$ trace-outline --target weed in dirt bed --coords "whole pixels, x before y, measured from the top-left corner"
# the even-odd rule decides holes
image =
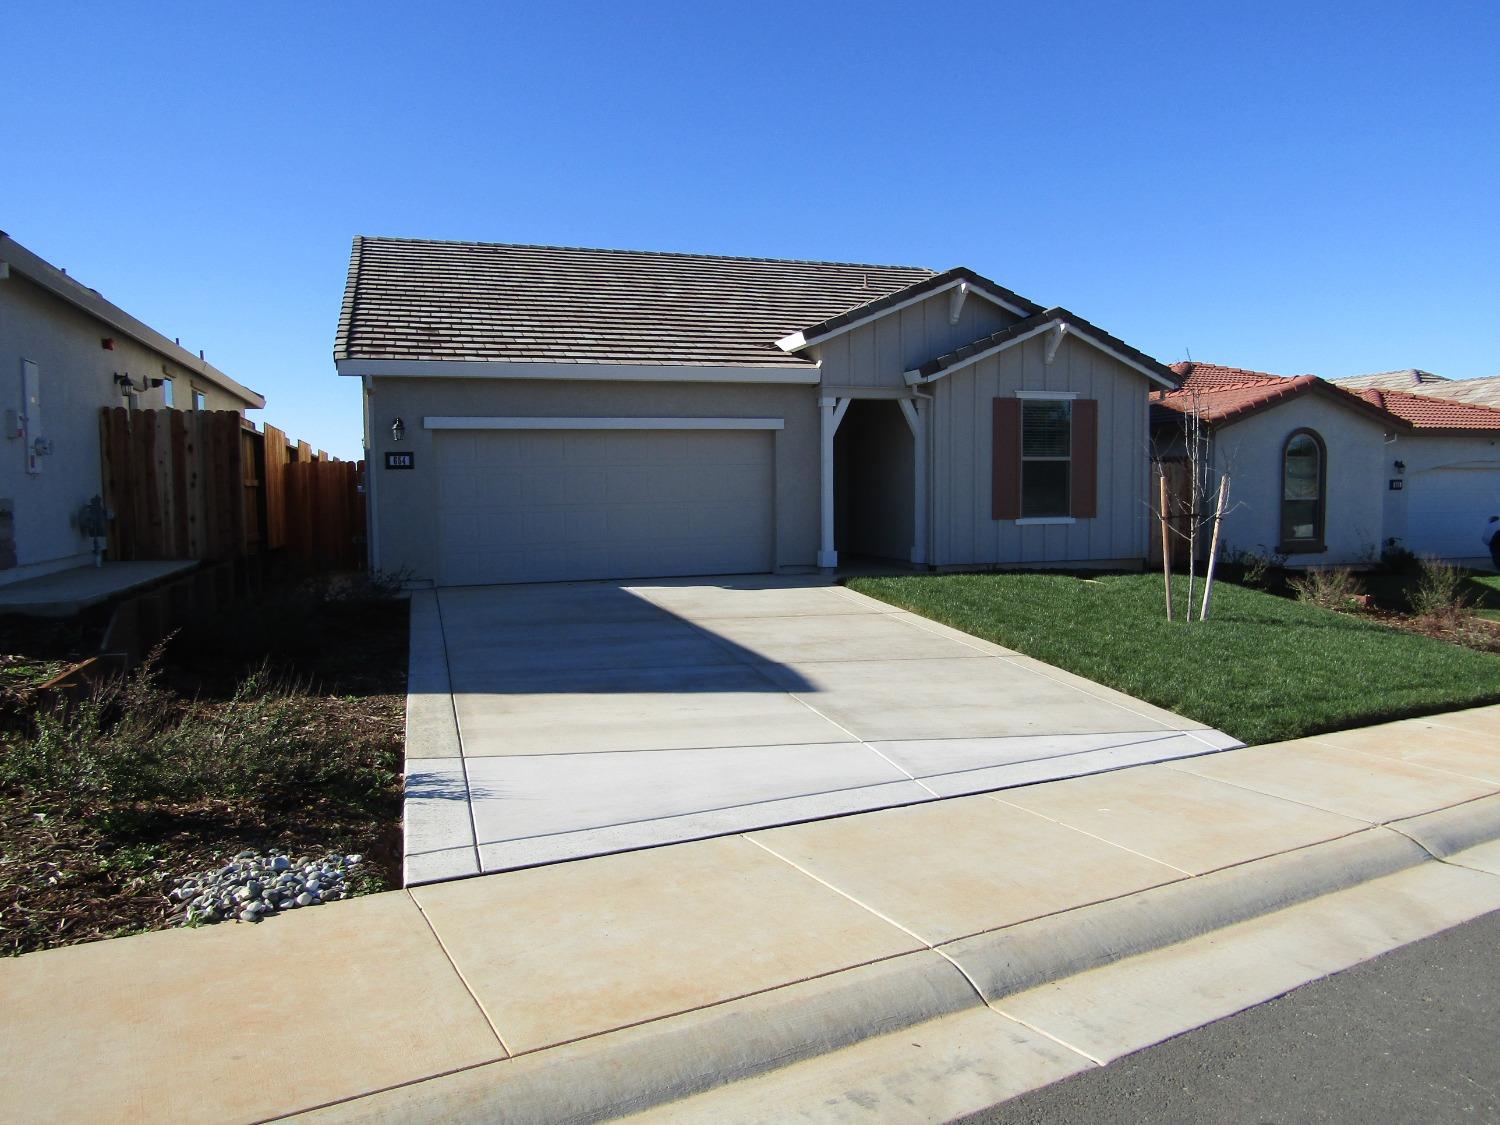
[[[1474,599],[1467,589],[1468,579],[1464,572],[1454,566],[1434,561],[1424,561],[1421,566],[1417,582],[1408,595],[1412,611],[1420,616],[1448,618],[1461,616],[1467,612]]]
[[[379,761],[358,731],[330,719],[318,700],[261,668],[240,683],[230,698],[216,705],[188,707],[161,686],[157,654],[130,677],[112,680],[77,702],[57,703],[36,713],[31,733],[19,737],[0,760],[0,782],[75,811],[144,801],[199,802],[208,799],[274,801],[312,790],[346,789],[354,793],[393,782],[393,763]]]

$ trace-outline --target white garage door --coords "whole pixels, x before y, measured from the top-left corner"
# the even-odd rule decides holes
[[[447,585],[764,572],[773,566],[773,437],[766,430],[526,430],[438,432],[435,437],[439,484],[440,583]]]
[[[1475,558],[1487,555],[1487,549],[1480,538],[1485,520],[1491,515],[1500,514],[1500,467],[1477,468],[1438,468],[1413,473],[1407,485],[1407,510],[1406,547],[1417,555],[1451,559]]]

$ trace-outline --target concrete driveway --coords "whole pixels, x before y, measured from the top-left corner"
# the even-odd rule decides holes
[[[405,834],[407,883],[422,883],[926,801],[1204,753],[1240,745],[1226,735],[1050,666],[821,580],[760,577],[447,589],[414,594],[408,711]]]

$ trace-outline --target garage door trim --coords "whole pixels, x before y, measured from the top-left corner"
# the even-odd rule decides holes
[[[440,417],[423,418],[424,428],[430,430],[784,430],[784,418],[678,417]]]

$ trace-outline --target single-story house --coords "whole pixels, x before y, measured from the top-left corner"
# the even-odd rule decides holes
[[[5,468],[0,475],[0,586],[90,563],[93,542],[80,525],[80,513],[102,490],[100,454],[100,407],[244,410],[264,407],[264,398],[129,314],[0,231],[0,407],[4,430],[0,446]]]
[[[802,570],[863,556],[941,567],[1012,565],[1132,565],[1144,559],[1147,534],[1147,395],[1178,383],[1173,371],[1063,308],[1041,306],[972,271],[667,253],[361,237],[354,240],[335,350],[337,372],[363,380],[372,566],[444,585]]]
[[[1221,535],[1226,552],[1286,556],[1289,566],[1374,564],[1388,547],[1477,567],[1490,564],[1481,534],[1489,515],[1500,514],[1500,410],[1395,391],[1351,390],[1311,375],[1289,377],[1205,363],[1173,364],[1182,386],[1153,395],[1152,432],[1157,454],[1169,458],[1185,453],[1184,419],[1196,415],[1206,432],[1208,462],[1214,475],[1230,474],[1231,496]]]

